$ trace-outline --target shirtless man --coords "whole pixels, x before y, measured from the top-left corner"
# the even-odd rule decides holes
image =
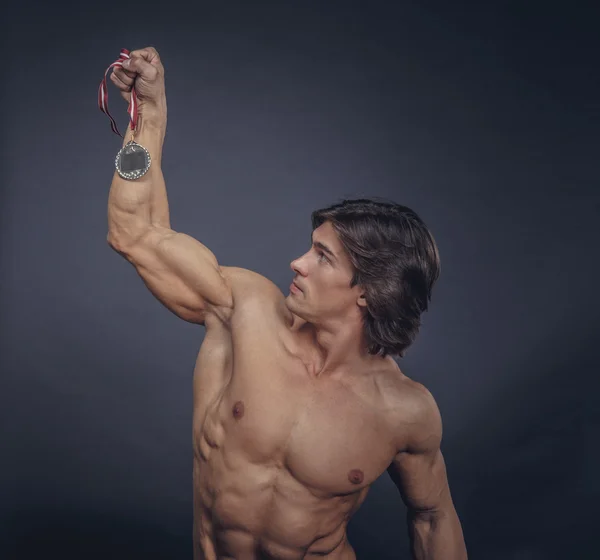
[[[149,150],[153,161],[147,175],[129,182],[115,173],[108,198],[109,245],[131,263],[154,296],[180,319],[206,327],[194,374],[193,446],[194,552],[195,559],[356,559],[345,532],[350,518],[363,502],[372,483],[387,469],[408,509],[408,527],[413,558],[420,560],[465,560],[467,556],[461,526],[452,501],[440,446],[442,427],[438,406],[426,388],[403,375],[391,355],[402,355],[414,338],[440,268],[435,242],[416,214],[404,206],[363,200],[346,202],[313,214],[312,243],[307,252],[290,264],[295,276],[287,297],[267,278],[249,270],[219,265],[213,253],[194,238],[171,229],[165,184],[161,170],[161,156],[166,126],[166,101],[163,66],[153,47],[132,51],[130,68],[115,70],[112,80],[127,101],[135,79],[140,115],[135,140]]]

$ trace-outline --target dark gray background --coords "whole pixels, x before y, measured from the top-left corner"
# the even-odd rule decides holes
[[[383,196],[414,208],[433,231],[440,249],[443,270],[420,334],[400,367],[434,393],[444,420],[443,450],[455,503],[472,560],[590,559],[596,557],[600,459],[598,451],[598,255],[600,200],[598,194],[599,100],[597,21],[591,3],[477,2],[304,2],[88,3],[13,2],[3,23],[1,217],[0,558],[189,558],[191,553],[191,372],[205,330],[177,319],[150,295],[132,267],[107,246],[107,200],[115,155],[122,144],[97,106],[97,89],[106,69],[123,48],[157,47],[165,65],[169,116],[163,163],[174,229],[194,236],[212,249],[222,264],[248,267],[268,276],[286,291],[293,275],[288,263],[308,248],[311,210],[350,196]],[[388,476],[384,474],[350,524],[349,537],[361,560],[409,558],[404,506]],[[126,105],[110,83],[109,107],[123,132],[127,124]]]

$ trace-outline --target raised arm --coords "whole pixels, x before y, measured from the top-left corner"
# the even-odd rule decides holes
[[[129,103],[131,88],[135,84],[138,100],[138,124],[135,133],[135,141],[147,148],[150,153],[152,162],[149,171],[137,180],[124,180],[115,170],[109,195],[108,219],[109,225],[109,241],[114,239],[128,241],[151,224],[170,229],[169,212],[166,188],[161,166],[162,152],[167,124],[167,107],[163,65],[155,48],[149,47],[144,49],[132,51],[129,70],[116,67],[111,75],[111,80],[120,91],[123,98]],[[131,130],[128,126],[124,139],[124,145],[131,140]]]
[[[164,87],[164,70],[156,50],[151,47],[131,52],[131,67],[129,71],[119,70],[112,79],[127,101],[134,79],[139,101],[139,117],[135,140],[149,150],[152,161],[149,171],[137,180],[124,180],[115,170],[109,195],[107,240],[110,246],[132,263],[147,286],[160,302],[179,317],[189,322],[204,324],[209,311],[225,321],[233,307],[233,299],[230,281],[226,278],[213,253],[201,243],[188,235],[173,231],[170,226],[166,188],[161,167],[162,148],[166,129],[166,97]],[[124,143],[130,140],[129,128]]]

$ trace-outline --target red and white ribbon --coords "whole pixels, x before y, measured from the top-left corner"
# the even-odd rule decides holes
[[[122,67],[124,61],[130,58],[130,51],[126,49],[121,49],[119,59],[111,64],[107,69],[104,77],[99,87],[98,94],[98,104],[101,111],[108,115],[111,121],[111,127],[113,132],[124,138],[119,132],[115,121],[108,111],[108,91],[106,82],[106,78],[111,68],[118,66]],[[138,118],[138,104],[137,95],[134,87],[132,85],[130,101],[128,108],[128,112],[131,122],[131,130],[134,131],[136,127]]]

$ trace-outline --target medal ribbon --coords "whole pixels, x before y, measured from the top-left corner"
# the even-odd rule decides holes
[[[108,110],[108,91],[106,82],[106,78],[111,68],[119,66],[122,67],[124,61],[130,58],[130,51],[126,49],[121,49],[119,58],[108,67],[106,71],[103,79],[99,87],[98,94],[98,103],[100,110],[106,114],[110,119],[113,132],[124,138],[118,130],[115,120],[110,114]],[[128,108],[128,112],[130,119],[132,132],[134,131],[137,125],[138,115],[138,101],[136,92],[134,87],[132,85],[130,101]]]

